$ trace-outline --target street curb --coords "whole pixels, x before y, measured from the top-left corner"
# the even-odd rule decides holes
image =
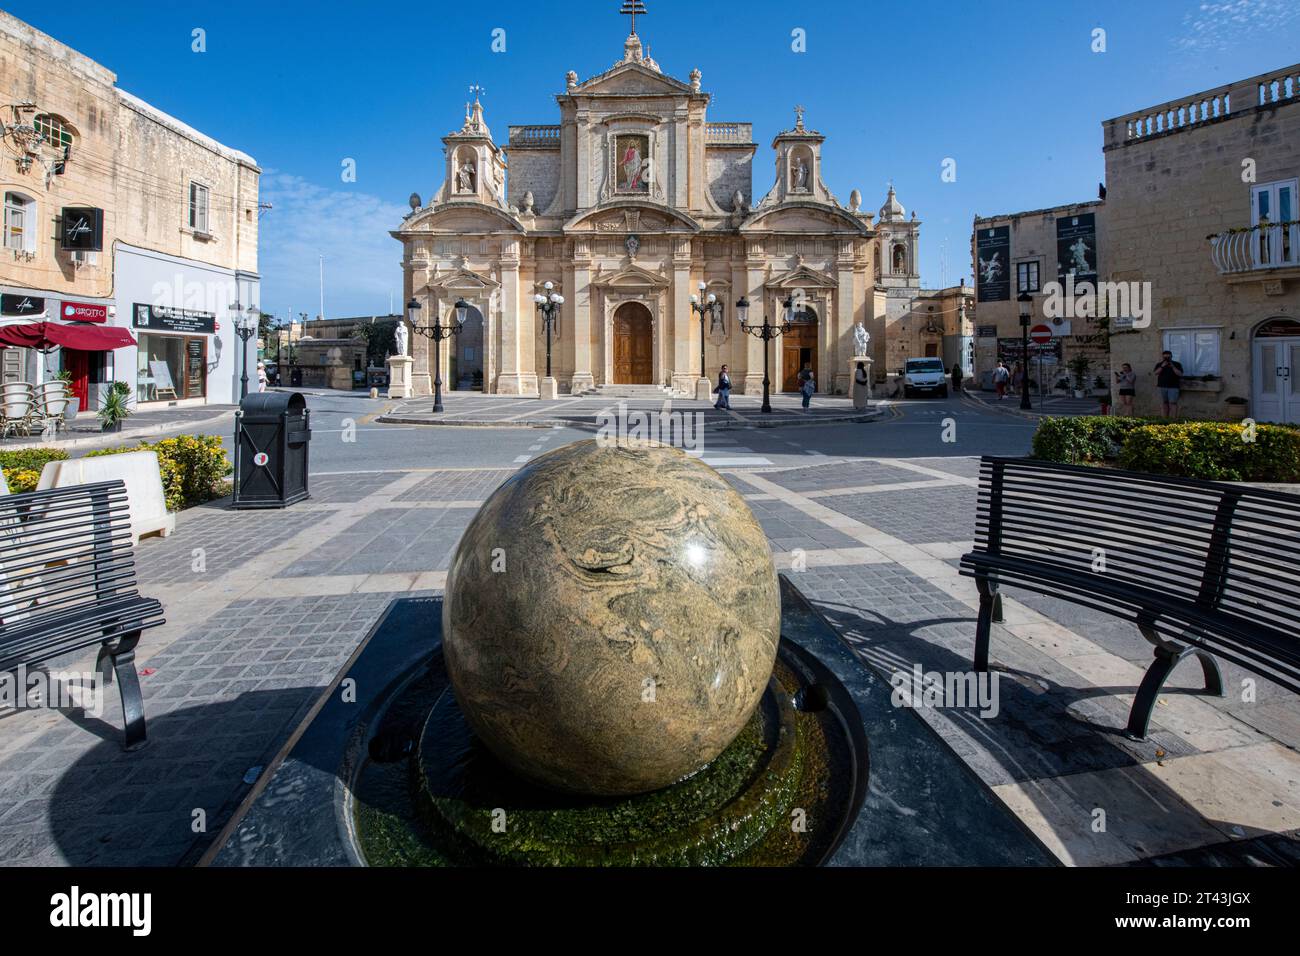
[[[104,433],[100,435],[71,439],[60,439],[38,440],[0,447],[0,451],[16,451],[46,448],[79,448],[134,440],[189,428],[209,427],[228,418],[233,420],[235,412],[233,410],[204,419],[193,420],[177,423],[151,426],[114,433]]]
[[[599,426],[594,422],[567,420],[539,419],[525,422],[497,422],[481,420],[437,420],[396,415],[383,415],[376,419],[376,423],[445,427],[539,429],[569,428],[580,430],[597,430]],[[879,409],[868,413],[811,419],[797,417],[755,421],[725,420],[707,426],[713,430],[738,430],[873,422],[885,417],[887,409]]]

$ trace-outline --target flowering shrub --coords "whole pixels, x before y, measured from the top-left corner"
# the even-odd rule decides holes
[[[89,453],[89,457],[153,450],[158,456],[166,504],[169,511],[177,511],[221,497],[227,493],[224,479],[233,469],[223,447],[221,438],[216,436],[182,435],[152,443],[141,441],[138,445],[101,450]]]
[[[1033,439],[1033,457],[1068,464],[1111,464],[1127,470],[1211,480],[1234,480],[1264,482],[1300,482],[1300,430],[1287,426],[1255,424],[1253,440],[1247,440],[1245,424],[1237,422],[1168,422],[1122,417],[1089,417],[1048,419],[1041,422]]]
[[[0,451],[0,466],[10,491],[15,493],[35,490],[45,464],[51,461],[69,459],[68,451],[57,448],[33,448],[20,450]]]

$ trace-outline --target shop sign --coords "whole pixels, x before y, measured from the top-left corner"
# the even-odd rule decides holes
[[[61,318],[67,321],[106,323],[108,318],[108,307],[105,305],[64,301],[61,306],[60,313]]]
[[[216,318],[215,313],[156,306],[137,303],[133,305],[133,325],[137,328],[153,331],[187,333],[215,334],[216,328]]]
[[[62,250],[83,251],[103,251],[103,210],[95,207],[62,207],[62,229],[60,245]]]
[[[2,294],[0,298],[0,314],[7,316],[34,317],[43,315],[45,311],[45,298],[17,294]]]

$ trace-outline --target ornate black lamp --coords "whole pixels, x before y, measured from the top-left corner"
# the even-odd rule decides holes
[[[419,302],[413,298],[407,306],[410,311],[413,331],[430,339],[434,345],[434,364],[435,372],[433,413],[440,413],[444,411],[442,400],[441,355],[441,342],[445,341],[459,335],[467,318],[470,307],[462,297],[454,304],[455,324],[443,325],[439,314],[435,311],[432,324],[427,326],[418,325]]]
[[[246,311],[241,311],[242,307],[238,301],[229,306],[231,312],[235,313],[235,331],[241,341],[241,400],[248,395],[248,375],[247,356],[248,342],[257,331],[260,318],[260,311],[255,305],[250,305]]]
[[[793,298],[787,298],[783,305],[783,317],[780,326],[772,326],[765,313],[762,325],[749,325],[748,320],[749,301],[743,296],[736,304],[740,327],[746,333],[760,339],[763,343],[763,359],[764,367],[762,413],[771,413],[769,359],[769,342],[789,332],[795,315]]]
[[[705,347],[706,341],[706,319],[715,320],[720,320],[724,307],[714,293],[707,293],[707,284],[702,281],[698,284],[699,295],[690,295],[690,302],[692,310],[700,316],[701,340],[701,379],[708,380],[706,369]]]
[[[558,323],[560,316],[560,307],[565,303],[565,298],[561,295],[554,292],[554,284],[548,280],[543,287],[545,291],[534,296],[534,301],[537,309],[541,316],[546,335],[546,379],[552,379],[552,334],[559,335]]]
[[[1032,314],[1032,295],[1027,292],[1023,292],[1018,296],[1019,310],[1019,319],[1022,332],[1021,389],[1021,398],[1020,409],[1025,410],[1031,410],[1029,378],[1028,345],[1028,337]]]

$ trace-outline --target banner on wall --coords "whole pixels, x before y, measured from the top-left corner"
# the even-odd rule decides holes
[[[1095,288],[1098,272],[1096,226],[1095,214],[1080,215],[1060,218],[1056,221],[1057,244],[1058,280],[1064,286],[1067,276],[1073,275],[1076,291],[1081,283],[1091,284]]]
[[[977,257],[977,302],[1006,301],[1010,299],[1010,226],[1002,226],[978,230],[976,243]]]

